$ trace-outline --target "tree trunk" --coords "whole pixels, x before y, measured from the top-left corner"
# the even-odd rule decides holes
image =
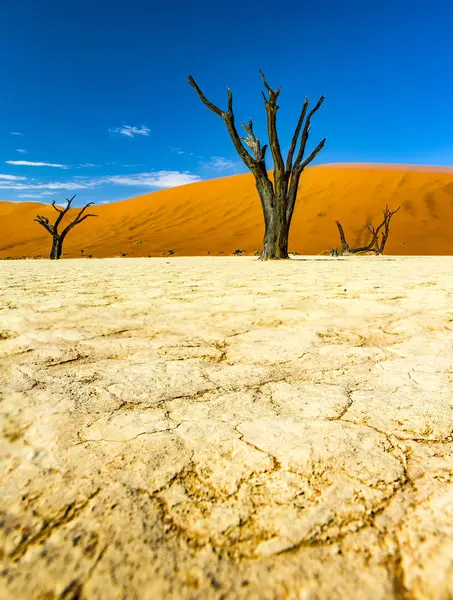
[[[265,234],[263,244],[263,249],[259,258],[261,260],[272,260],[285,259],[289,258],[288,251],[288,233],[286,224],[281,221],[274,213],[270,213],[265,219]]]
[[[340,222],[336,220],[336,224],[338,228],[340,236],[340,238],[342,246],[342,252],[347,254],[350,250],[349,244],[347,242],[345,236],[344,231]]]
[[[377,242],[376,241],[377,253],[383,255],[388,236],[389,232],[389,231],[388,227],[386,227],[384,232],[382,235],[380,247],[379,247]]]
[[[50,255],[50,259],[59,259],[61,258],[62,250],[63,238],[59,236],[58,237],[54,236]]]
[[[377,235],[375,236],[374,237],[374,248],[376,255],[380,254],[381,253],[379,247],[378,239]]]
[[[286,207],[287,203],[284,198],[276,198],[273,191],[272,186],[266,185],[267,182],[261,182],[257,177],[257,188],[260,196],[263,212],[265,224],[265,229],[263,247],[259,260],[272,260],[285,259],[289,258],[288,251],[288,244],[289,230],[286,217]]]

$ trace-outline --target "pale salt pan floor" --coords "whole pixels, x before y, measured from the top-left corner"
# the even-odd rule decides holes
[[[355,257],[338,259],[307,257],[290,261],[262,263],[251,257],[161,258],[0,262],[0,597],[20,599],[325,599],[449,598],[453,596],[453,257]]]

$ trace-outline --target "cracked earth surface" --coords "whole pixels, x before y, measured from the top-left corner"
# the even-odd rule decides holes
[[[251,257],[200,258],[19,261],[0,263],[0,597],[8,599],[307,599],[452,599],[453,595],[453,257],[357,257],[321,260],[314,257],[264,264]]]

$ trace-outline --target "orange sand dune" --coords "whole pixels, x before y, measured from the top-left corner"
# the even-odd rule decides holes
[[[296,206],[290,237],[290,250],[303,254],[317,254],[340,243],[335,220],[342,221],[349,244],[354,245],[368,240],[364,225],[367,219],[378,225],[386,203],[392,208],[402,207],[393,219],[385,253],[399,255],[453,255],[453,169],[446,168],[381,165],[324,165],[307,169],[303,176],[299,200]],[[94,207],[98,217],[88,219],[71,231],[65,243],[63,256],[74,257],[81,256],[81,250],[96,257],[111,257],[124,253],[130,256],[159,256],[170,248],[178,255],[230,254],[240,248],[250,255],[261,247],[264,228],[260,202],[255,190],[253,176],[248,174],[208,181],[156,192],[116,203]],[[50,248],[50,236],[34,219],[37,213],[53,218],[57,215],[51,207],[36,203],[20,203],[0,202],[0,258],[41,255],[47,258]]]

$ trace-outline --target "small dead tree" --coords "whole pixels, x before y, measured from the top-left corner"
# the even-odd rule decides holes
[[[241,124],[247,135],[246,137],[240,137],[236,128],[232,92],[228,87],[228,111],[222,110],[207,99],[193,78],[189,75],[189,81],[203,103],[213,112],[223,119],[236,150],[242,160],[255,177],[256,187],[261,201],[265,224],[263,247],[260,254],[260,260],[289,258],[288,251],[288,237],[301,175],[306,166],[311,163],[324,146],[325,138],[320,142],[307,158],[304,157],[311,127],[311,119],[323,102],[325,97],[321,97],[313,108],[308,113],[309,101],[306,97],[292,139],[285,164],[282,154],[277,129],[277,112],[279,108],[277,101],[281,87],[276,90],[271,89],[266,80],[264,74],[260,71],[267,95],[262,91],[267,117],[267,126],[269,143],[274,165],[273,182],[269,178],[265,161],[265,155],[268,145],[261,146],[260,140],[254,133],[252,119],[246,124]],[[249,148],[250,152],[245,148],[244,144]],[[297,154],[294,160],[297,145]]]
[[[383,212],[384,220],[376,230],[371,223],[367,223],[367,227],[372,235],[376,254],[383,254],[387,240],[389,235],[390,223],[391,219],[400,209],[400,207],[393,211],[392,212],[387,204]],[[382,229],[381,238],[379,241],[379,234]]]
[[[384,219],[380,225],[376,228],[370,223],[367,223],[366,226],[372,236],[371,241],[365,246],[355,248],[351,248],[346,240],[343,228],[340,222],[336,220],[336,224],[339,231],[342,248],[341,254],[344,254],[366,252],[374,250],[376,254],[383,254],[389,233],[390,223],[392,216],[399,211],[400,207],[392,212],[387,204],[383,212]],[[381,238],[379,241],[379,235],[381,232]]]
[[[59,214],[54,224],[49,223],[49,218],[39,215],[34,220],[41,224],[52,236],[53,241],[49,259],[60,259],[62,251],[63,242],[66,236],[73,227],[89,217],[94,217],[99,216],[94,214],[84,214],[85,210],[95,203],[91,202],[84,206],[73,221],[65,227],[62,232],[58,232],[58,227],[65,216],[71,207],[71,205],[76,196],[75,194],[71,199],[66,199],[67,205],[64,209],[56,205],[55,201],[52,202],[52,206]]]
[[[340,222],[336,220],[336,224],[338,228],[342,247],[341,254],[346,254],[364,252],[371,250],[374,245],[374,237],[370,243],[363,247],[351,248],[346,240],[343,228]]]

